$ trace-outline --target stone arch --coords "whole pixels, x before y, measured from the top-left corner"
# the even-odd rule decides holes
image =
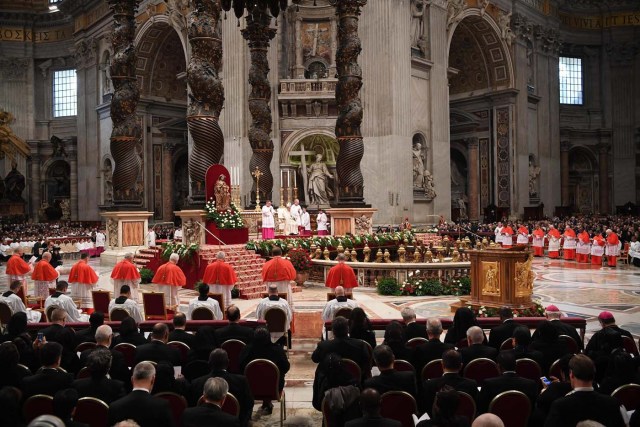
[[[599,198],[598,165],[597,156],[589,147],[581,146],[571,147],[569,154],[569,201],[576,211],[586,214],[597,212]]]
[[[288,164],[289,158],[289,153],[306,137],[314,135],[323,135],[335,139],[335,132],[330,128],[311,128],[294,131],[293,133],[288,136],[282,145],[280,151],[280,165]]]

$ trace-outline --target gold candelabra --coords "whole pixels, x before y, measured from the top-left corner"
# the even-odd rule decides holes
[[[256,212],[260,212],[261,211],[259,194],[259,178],[264,174],[260,171],[258,165],[257,167],[256,165],[255,170],[252,174],[256,179],[256,206],[255,210]]]
[[[232,200],[236,207],[238,211],[242,211],[242,207],[241,205],[242,203],[240,197],[240,185],[232,185],[231,188],[231,196]]]

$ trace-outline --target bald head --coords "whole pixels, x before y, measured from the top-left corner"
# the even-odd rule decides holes
[[[224,260],[226,256],[224,252],[223,251],[219,251],[216,255],[216,258],[220,260]]]
[[[346,259],[346,255],[343,253],[339,253],[336,257],[336,261],[345,261]]]
[[[46,261],[50,261],[52,256],[50,252],[44,252],[42,256],[42,259]]]
[[[374,389],[370,388],[366,388],[360,395],[360,404],[363,415],[378,415],[380,411],[380,396],[379,392]]]
[[[96,343],[99,345],[103,345],[110,348],[112,336],[113,335],[112,328],[108,325],[101,325],[96,329],[95,336]]]
[[[477,417],[473,422],[472,427],[504,427],[504,423],[502,421],[497,415],[490,413],[486,413]]]
[[[338,296],[343,296],[345,295],[345,291],[343,286],[337,286],[335,289],[335,295]]]
[[[475,344],[480,344],[484,341],[484,336],[483,332],[481,328],[477,326],[471,326],[467,331],[467,337],[470,345]]]

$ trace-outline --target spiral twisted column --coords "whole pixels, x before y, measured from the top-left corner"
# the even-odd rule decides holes
[[[109,0],[109,4],[113,12],[113,20],[112,45],[114,54],[111,59],[110,70],[111,78],[114,89],[110,107],[110,112],[113,126],[110,141],[110,149],[115,165],[113,172],[114,206],[141,206],[143,199],[143,186],[138,184],[142,161],[138,148],[141,141],[142,130],[136,115],[136,110],[140,94],[136,79],[135,70],[136,57],[134,48],[135,26],[135,12],[138,4],[138,0]]]
[[[367,0],[329,0],[336,9],[336,14],[338,18],[338,26],[336,60],[338,79],[335,92],[338,114],[335,131],[340,149],[337,159],[336,168],[338,176],[339,205],[352,206],[364,204],[363,191],[363,178],[360,165],[364,152],[364,145],[360,127],[363,116],[363,111],[359,93],[362,86],[362,72],[358,62],[358,57],[361,51],[361,44],[358,34],[358,21],[360,13],[360,8],[367,4]]]
[[[256,177],[253,175],[253,184],[251,194],[251,204],[256,205],[256,192],[259,191],[260,200],[264,201],[272,198],[273,177],[270,169],[270,165],[273,155],[274,145],[270,136],[272,129],[272,117],[269,102],[271,95],[270,83],[268,79],[269,67],[267,53],[270,41],[274,38],[277,30],[270,28],[271,17],[264,6],[256,6],[247,17],[247,26],[242,32],[243,37],[249,42],[251,64],[249,71],[249,82],[251,86],[251,91],[249,97],[249,109],[252,119],[248,135],[250,144],[253,151],[249,167],[249,171],[255,171],[257,166],[260,171],[259,188],[256,187]]]
[[[220,162],[224,152],[224,137],[218,121],[224,102],[224,89],[219,75],[222,65],[222,42],[219,36],[219,22],[221,7],[219,0],[193,0],[191,13],[188,18],[188,34],[191,51],[191,55],[187,70],[187,79],[190,91],[187,118],[188,127],[193,143],[189,159],[189,173],[191,184],[191,201],[197,204],[205,202],[205,177],[207,169],[212,165]]]

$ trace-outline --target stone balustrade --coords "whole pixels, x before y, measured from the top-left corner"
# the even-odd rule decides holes
[[[334,96],[337,81],[334,77],[333,79],[280,79],[280,98],[283,95],[306,95],[313,93],[315,98],[318,95],[327,95]]]

